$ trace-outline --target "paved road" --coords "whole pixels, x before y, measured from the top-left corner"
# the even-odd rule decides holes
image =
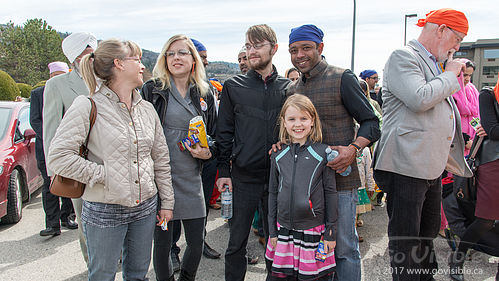
[[[71,280],[82,281],[87,279],[86,266],[81,255],[77,238],[76,231],[63,230],[62,235],[51,238],[40,237],[38,233],[44,226],[44,215],[40,196],[39,192],[23,210],[23,219],[16,225],[0,225],[0,280],[32,281],[39,280]],[[372,212],[363,215],[364,226],[359,229],[359,233],[365,238],[365,242],[361,244],[361,251],[363,259],[363,280],[372,281],[391,280],[389,273],[386,228],[387,220],[385,208],[378,208]],[[222,252],[226,249],[228,237],[228,227],[220,217],[219,211],[211,211],[209,217],[207,241],[216,249]],[[490,256],[475,252],[472,261],[466,262],[466,269],[475,269],[481,272],[471,275],[466,275],[467,280],[481,280],[493,281],[497,267],[497,260],[493,260]],[[260,257],[260,262],[256,265],[248,267],[246,280],[264,280],[265,274],[265,269],[263,261],[263,248],[258,242],[255,236],[251,234],[248,248],[250,253]],[[223,280],[223,260],[210,260],[203,257],[198,273],[197,280],[210,281]],[[449,269],[445,261],[450,249],[444,239],[437,238],[435,242],[438,260],[442,270]],[[451,280],[444,274],[437,274],[435,280]],[[154,271],[151,267],[147,276],[154,280]],[[115,280],[123,280],[119,271]],[[184,247],[184,240],[179,244]]]

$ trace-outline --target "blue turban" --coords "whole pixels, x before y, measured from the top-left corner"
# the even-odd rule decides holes
[[[289,36],[289,45],[290,45],[295,42],[300,41],[312,41],[318,43],[322,43],[323,41],[324,33],[319,28],[314,25],[310,24],[306,25],[303,25],[299,27],[293,28],[292,27],[291,32]]]
[[[207,50],[205,46],[200,42],[197,40],[191,38],[191,40],[196,48],[196,49],[198,52],[205,51]]]
[[[361,79],[365,80],[365,79],[370,77],[378,73],[374,70],[365,70],[361,72],[359,76],[360,76]]]

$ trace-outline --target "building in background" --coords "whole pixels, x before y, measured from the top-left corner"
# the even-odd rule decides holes
[[[485,86],[493,86],[496,84],[499,71],[499,39],[480,39],[475,42],[463,42],[458,52],[455,53],[455,57],[463,58],[467,58],[475,63],[476,69],[472,76],[472,82],[479,90]]]

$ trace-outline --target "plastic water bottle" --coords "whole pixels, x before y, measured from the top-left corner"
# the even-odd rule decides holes
[[[228,219],[232,218],[233,212],[232,196],[232,192],[229,191],[229,187],[228,185],[224,185],[225,189],[226,190],[221,193],[221,200],[222,208],[221,214],[222,218],[227,219]]]
[[[328,162],[333,161],[339,154],[340,153],[336,150],[333,150],[329,147],[327,147],[325,151],[327,155],[327,158]],[[339,174],[343,176],[347,176],[351,173],[352,169],[351,166],[348,166],[346,170],[343,172]]]

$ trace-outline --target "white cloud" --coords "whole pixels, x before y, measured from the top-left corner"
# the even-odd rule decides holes
[[[298,1],[294,0],[284,1],[257,0],[251,1],[228,1],[218,0],[208,1],[192,0],[108,1],[98,0],[76,1],[47,0],[41,1],[30,0],[18,1],[12,0],[2,4],[2,12],[0,22],[5,23],[11,20],[16,24],[23,24],[27,19],[36,18],[44,19],[57,30],[62,32],[91,31],[100,39],[115,37],[136,41],[141,47],[158,52],[166,40],[174,34],[183,33],[199,40],[208,48],[209,61],[222,60],[236,62],[237,54],[244,41],[244,35],[247,28],[254,24],[266,23],[273,27],[278,36],[279,50],[274,58],[274,62],[282,74],[290,65],[287,43],[290,28],[309,23],[315,24],[325,32],[325,55],[329,63],[350,69],[352,37],[352,19],[353,1],[344,0],[322,1],[316,0]],[[418,13],[418,19],[431,10],[446,7],[451,7],[464,12],[469,19],[470,28],[466,42],[486,38],[499,38],[499,30],[492,23],[497,22],[496,1],[441,0],[437,2],[432,0],[404,1],[389,0],[385,1],[357,0],[357,18],[355,58],[355,74],[365,69],[375,69],[381,74],[385,62],[391,51],[403,45],[404,14]],[[417,37],[420,29],[415,26],[416,18],[408,19],[407,34],[408,40]]]

